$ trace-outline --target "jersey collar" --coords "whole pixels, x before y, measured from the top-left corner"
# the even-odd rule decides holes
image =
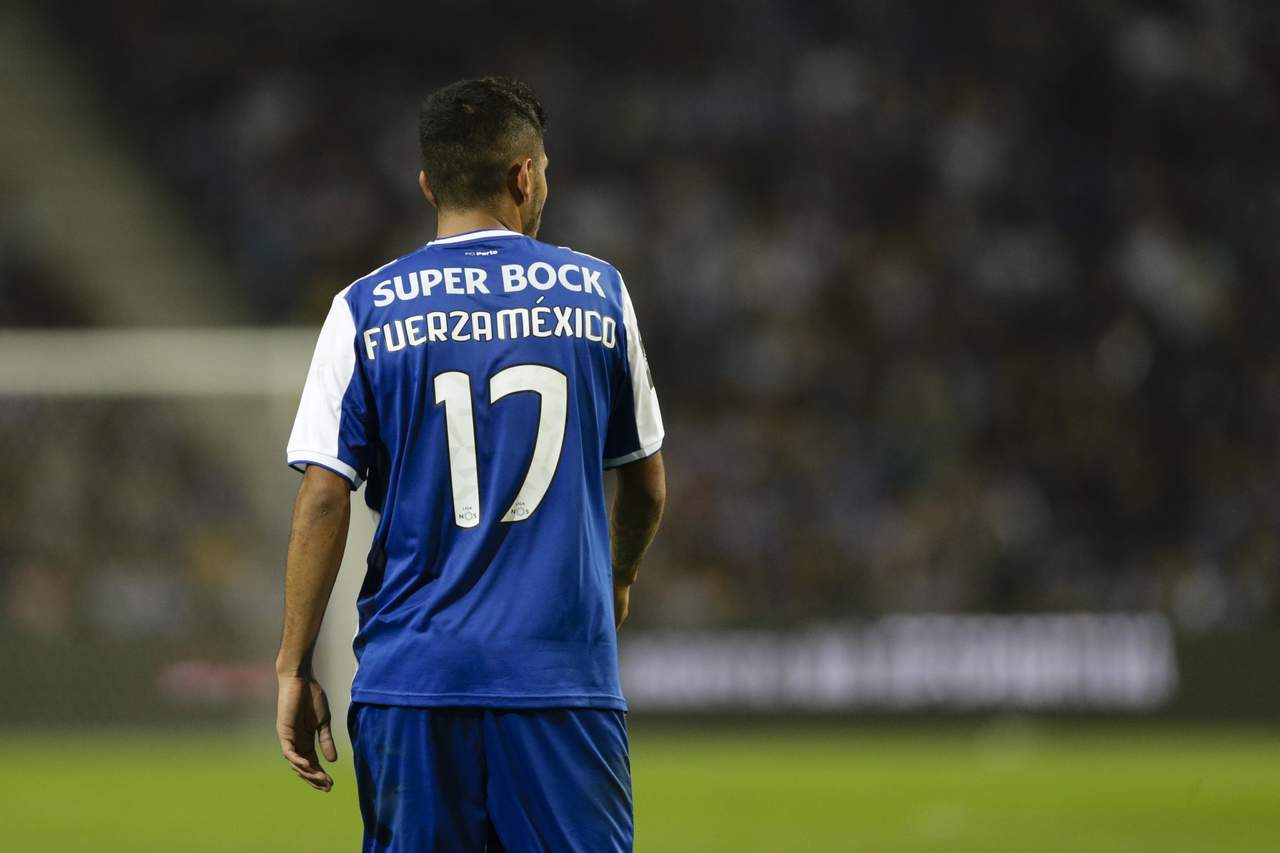
[[[488,239],[498,237],[517,237],[522,235],[516,232],[505,229],[486,229],[482,230],[471,231],[429,241],[426,245],[444,245],[480,239]]]

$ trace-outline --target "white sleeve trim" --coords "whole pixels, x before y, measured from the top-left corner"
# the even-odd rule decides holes
[[[624,316],[624,324],[627,340],[627,350],[637,435],[641,449],[660,446],[665,434],[659,405],[641,340],[638,323],[630,297],[624,282],[619,278]]]
[[[346,474],[358,485],[359,479],[351,466],[339,459],[340,432],[343,403],[355,370],[355,323],[344,290],[335,297],[317,341],[287,449],[287,458],[294,467],[295,457],[301,462],[310,461]]]
[[[606,458],[603,463],[603,467],[607,469],[619,467],[628,463],[649,457],[661,450],[662,444],[662,439],[653,444],[643,447],[636,451],[622,456],[611,458]]]
[[[343,476],[351,482],[354,489],[359,488],[363,480],[351,466],[336,457],[315,451],[307,450],[291,450],[287,455],[288,465],[303,474],[307,466],[312,464],[329,469]]]

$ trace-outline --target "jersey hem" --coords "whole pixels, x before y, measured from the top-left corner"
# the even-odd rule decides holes
[[[305,473],[306,466],[314,464],[327,469],[344,477],[351,485],[353,490],[357,489],[363,481],[354,468],[337,458],[317,451],[305,450],[289,451],[287,455],[287,461],[290,467],[301,473]]]
[[[603,461],[603,468],[608,469],[618,467],[625,464],[643,459],[653,455],[662,449],[663,439],[660,439],[655,442],[643,447],[631,453],[618,457],[608,458]]]
[[[599,708],[627,711],[627,706],[623,697],[614,695],[578,694],[517,695],[472,693],[437,693],[425,694],[383,691],[364,689],[353,689],[350,696],[353,702],[414,707],[471,707],[536,709],[543,708]]]

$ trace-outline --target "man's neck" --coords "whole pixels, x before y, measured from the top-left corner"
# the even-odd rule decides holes
[[[437,232],[436,239],[448,237],[467,232],[492,229],[501,229],[519,232],[519,221],[513,221],[509,224],[502,220],[510,217],[501,216],[489,211],[481,210],[459,210],[455,211],[440,211],[438,215]]]

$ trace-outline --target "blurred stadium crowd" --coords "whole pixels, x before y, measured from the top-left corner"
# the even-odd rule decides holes
[[[98,96],[148,164],[223,249],[259,322],[318,324],[331,295],[360,274],[432,237],[432,218],[416,187],[416,102],[431,86],[474,73],[514,73],[538,88],[548,108],[551,194],[541,236],[613,260],[634,292],[668,426],[669,514],[633,606],[636,624],[784,624],[901,610],[1166,609],[1187,629],[1222,629],[1280,616],[1280,294],[1275,226],[1280,202],[1280,6],[1240,0],[1055,4],[842,2],[559,3],[512,12],[492,3],[183,3],[51,4],[50,12],[97,78]],[[7,323],[94,322],[58,304],[55,268],[0,223],[0,303]],[[215,514],[244,498],[164,459],[144,467],[168,503]],[[7,504],[38,513],[40,479],[16,478]]]

